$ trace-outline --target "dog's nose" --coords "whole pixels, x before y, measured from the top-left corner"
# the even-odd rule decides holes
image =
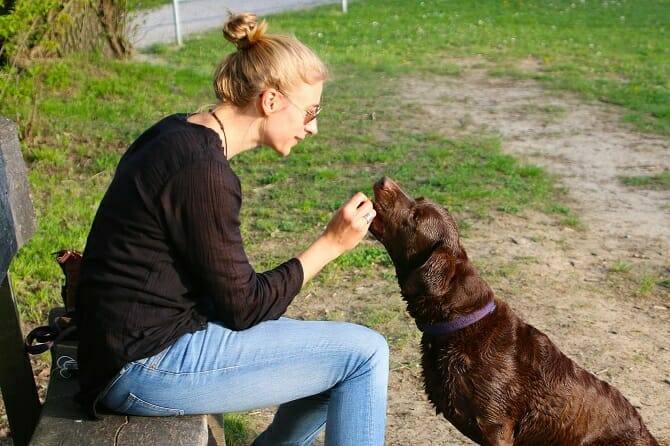
[[[376,187],[380,189],[389,189],[393,186],[394,182],[389,177],[385,176],[384,176],[376,183]]]

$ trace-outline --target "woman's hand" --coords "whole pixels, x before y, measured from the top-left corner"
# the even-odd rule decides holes
[[[361,241],[366,234],[370,225],[376,214],[373,208],[372,202],[362,193],[358,192],[341,207],[335,214],[327,226],[324,232],[323,237],[331,243],[340,254],[352,249]]]

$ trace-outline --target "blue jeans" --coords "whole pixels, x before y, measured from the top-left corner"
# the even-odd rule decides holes
[[[217,323],[208,323],[206,329],[180,337],[174,344],[153,356],[126,364],[105,390],[100,400],[108,409],[132,415],[162,416],[235,412],[280,405],[270,426],[255,440],[254,445],[310,445],[322,429],[326,427],[326,444],[334,446],[384,445],[389,349],[384,337],[365,327],[345,322],[305,321],[282,318],[261,323],[244,331],[233,331]]]

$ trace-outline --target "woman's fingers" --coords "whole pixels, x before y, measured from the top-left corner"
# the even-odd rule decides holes
[[[366,231],[375,215],[372,203],[365,195],[359,192],[345,205],[344,214],[347,221],[352,227],[359,231]]]
[[[342,247],[345,251],[353,248],[362,240],[376,214],[373,208],[372,202],[362,193],[358,192],[347,201],[333,217],[331,221],[326,228],[326,232],[332,240]]]
[[[367,200],[361,204],[355,211],[355,215],[358,216],[363,215],[372,211],[373,210],[373,206],[371,200]]]
[[[343,207],[344,214],[349,217],[353,218],[357,211],[359,209],[366,204],[370,200],[362,192],[358,192],[347,201]]]
[[[374,210],[372,202],[367,199],[357,208],[352,221],[352,225],[358,232],[361,240],[365,236],[372,222],[376,215],[376,211]]]
[[[354,219],[354,223],[363,224],[365,231],[369,227],[376,214],[371,201],[367,201],[367,202],[357,209]]]

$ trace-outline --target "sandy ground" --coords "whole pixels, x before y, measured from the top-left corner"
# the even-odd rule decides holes
[[[403,101],[422,107],[430,118],[416,123],[416,128],[438,130],[449,136],[484,132],[501,135],[504,150],[528,162],[546,167],[569,192],[570,205],[584,225],[578,230],[559,225],[559,217],[528,211],[518,215],[496,214],[470,228],[464,246],[498,296],[505,300],[526,320],[549,335],[563,351],[587,369],[619,388],[641,413],[652,433],[665,445],[670,445],[670,292],[658,285],[643,293],[641,284],[645,278],[670,276],[670,191],[631,188],[622,184],[618,176],[652,174],[670,168],[670,138],[640,133],[620,122],[624,110],[607,104],[587,103],[571,94],[545,90],[533,81],[490,77],[478,59],[455,61],[464,66],[461,76],[407,80]],[[435,413],[425,397],[420,376],[418,345],[419,334],[407,316],[394,280],[351,279],[347,281],[338,281],[338,286],[316,286],[296,300],[288,315],[305,318],[355,318],[358,313],[381,307],[397,310],[398,317],[377,328],[390,339],[392,351],[387,436],[387,445],[462,445],[473,444]],[[272,409],[251,413],[252,431],[259,432],[272,419]],[[627,272],[612,272],[611,267],[622,260],[631,265]],[[540,66],[529,59],[521,68],[541,71]]]

